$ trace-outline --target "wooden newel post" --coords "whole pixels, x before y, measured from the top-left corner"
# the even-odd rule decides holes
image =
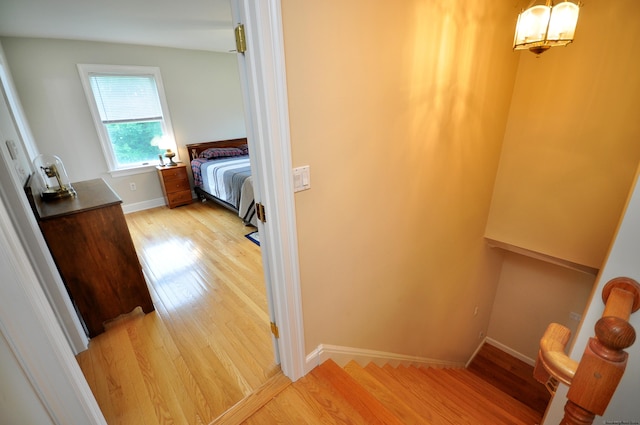
[[[568,400],[564,407],[565,415],[560,425],[591,425],[596,415],[582,408],[570,400]]]
[[[603,299],[606,305],[602,318],[596,323],[595,330],[596,336],[590,339],[572,380],[567,396],[568,400],[565,406],[565,415],[560,425],[585,425],[592,424],[596,415],[603,415],[623,375],[627,362],[628,354],[623,350],[629,347],[634,343],[636,336],[634,328],[628,322],[631,313],[640,308],[640,285],[632,279],[626,278],[616,278],[607,283],[603,291]]]

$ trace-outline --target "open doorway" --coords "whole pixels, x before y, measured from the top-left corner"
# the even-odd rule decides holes
[[[254,287],[245,290],[229,288],[223,296],[221,288],[213,290],[224,302],[233,298],[237,301],[233,308],[225,307],[223,302],[214,307],[194,304],[192,310],[198,310],[209,319],[194,318],[189,326],[183,316],[176,318],[173,324],[159,320],[139,321],[137,317],[131,317],[131,326],[121,327],[112,333],[121,334],[124,329],[128,339],[128,343],[105,343],[98,354],[89,353],[88,357],[106,366],[106,373],[100,378],[96,377],[101,373],[94,364],[83,370],[87,381],[98,383],[91,386],[97,398],[123,395],[120,400],[129,400],[143,387],[150,396],[165,400],[169,404],[188,392],[179,390],[178,383],[187,383],[192,391],[191,398],[198,401],[207,400],[215,402],[215,407],[208,403],[188,409],[191,418],[198,418],[207,423],[256,388],[274,373],[275,368],[264,289],[259,248],[244,237],[246,229],[240,220],[213,204],[204,205],[193,204],[184,219],[177,216],[188,208],[173,209],[170,216],[153,218],[158,228],[140,226],[143,234],[167,236],[168,241],[175,244],[168,250],[169,258],[158,252],[147,254],[148,259],[161,259],[161,263],[151,263],[145,268],[148,280],[154,279],[153,272],[167,265],[169,279],[176,285],[182,285],[180,279],[186,275],[171,275],[171,271],[180,271],[191,265],[192,281],[196,281],[189,291],[193,292],[197,286],[233,269],[220,263],[251,258],[251,276],[246,274],[241,282],[262,285],[262,302],[259,307],[247,293],[259,291]],[[226,242],[213,247],[220,251],[229,250],[231,243],[244,243],[247,248],[216,259],[202,260],[200,264],[215,264],[218,269],[214,271],[207,269],[208,277],[200,270],[200,282],[195,277],[199,273],[191,263],[196,257],[178,258],[181,241],[175,241],[176,232],[170,230],[187,218],[191,220],[184,235],[193,241],[196,235],[201,236],[207,233],[225,235]],[[222,310],[241,310],[246,307],[250,310],[262,310],[259,315],[263,325],[258,342],[249,337],[242,344],[230,337],[240,337],[255,324],[248,319],[249,315],[217,317]],[[137,384],[129,386],[130,393],[117,375],[120,366],[130,367],[132,362],[139,362],[136,375],[141,378]],[[145,357],[140,346],[160,347],[168,362]],[[162,328],[182,329],[179,341],[168,341],[157,329]],[[178,359],[175,349],[190,345],[200,353]],[[212,247],[206,245],[216,238],[202,238],[199,247],[193,249],[210,255]],[[232,334],[223,343],[214,342],[214,334],[220,335],[223,329]],[[163,311],[175,310],[179,302],[163,301]],[[271,359],[255,361],[256,353],[269,355]],[[241,371],[237,357],[242,357],[247,371]],[[161,395],[161,388],[172,388],[172,395]],[[227,283],[241,273],[229,272]],[[131,346],[130,357],[124,356],[126,344]],[[108,403],[100,403],[105,415],[109,409]],[[150,322],[158,323],[158,328],[144,327]],[[196,386],[196,382],[203,379],[209,382],[202,386]],[[179,376],[167,374],[168,370],[182,372]],[[162,415],[171,410],[165,406],[159,410]],[[188,363],[193,363],[192,371],[184,371]],[[110,404],[115,409],[120,402],[111,400]],[[157,279],[159,285],[166,284],[167,279]],[[149,407],[148,401],[134,404]],[[15,192],[20,195],[20,185],[16,185]],[[233,238],[228,228],[233,228],[235,232]],[[246,356],[241,353],[243,349],[251,354]],[[90,364],[84,355],[81,361]],[[215,393],[215,387],[225,389]],[[148,217],[141,219],[149,224]],[[135,341],[143,343],[135,347]],[[212,383],[219,378],[219,384]]]
[[[255,113],[253,120],[261,122],[253,129],[263,139],[271,140],[270,146],[260,146],[260,162],[271,164],[271,174],[264,182],[263,200],[271,217],[264,226],[270,236],[268,242],[270,254],[265,263],[266,273],[274,283],[274,312],[280,328],[279,346],[282,368],[285,374],[294,380],[305,374],[304,346],[303,342],[294,213],[290,167],[290,160],[284,76],[273,72],[283,68],[281,37],[278,27],[278,19],[272,21],[271,16],[279,17],[279,2],[267,0],[248,5],[254,22],[260,26],[260,31],[249,35],[251,37],[264,37],[261,43],[253,42],[255,46],[266,43],[260,65],[255,59],[250,59],[252,75],[258,76],[263,86],[262,91],[254,86],[249,89],[257,93],[248,107]],[[34,314],[31,308],[16,310],[25,312],[22,323],[57,339],[37,338],[22,338],[19,329],[8,328],[2,333],[16,342],[12,350],[20,361],[32,386],[38,390],[39,396],[46,405],[49,415],[58,422],[79,423],[104,423],[101,419],[94,400],[73,358],[61,344],[48,344],[65,338],[49,318],[53,317],[49,308],[41,309],[42,314]],[[41,291],[35,281],[26,280],[24,284],[30,284],[28,291]],[[49,370],[60,371],[55,374],[37,373],[46,364]],[[67,421],[63,418],[77,418]],[[24,268],[31,269],[25,263]]]

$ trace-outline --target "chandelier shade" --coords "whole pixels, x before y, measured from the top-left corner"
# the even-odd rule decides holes
[[[579,5],[569,1],[564,1],[556,5],[552,5],[551,1],[547,0],[546,5],[535,5],[522,12],[518,17],[515,34],[513,49],[518,50],[528,49],[536,54],[542,53],[551,47],[567,45],[573,41],[579,13]]]

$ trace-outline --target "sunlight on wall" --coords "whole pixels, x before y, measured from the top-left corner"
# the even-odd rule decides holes
[[[477,113],[474,109],[473,100],[478,98],[477,93],[483,91],[482,87],[474,86],[473,81],[481,77],[475,73],[483,71],[478,67],[487,51],[480,47],[482,37],[491,38],[492,34],[487,34],[487,28],[480,28],[479,20],[492,18],[485,10],[490,6],[484,6],[480,3],[461,11],[454,2],[437,2],[433,4],[422,2],[416,5],[412,38],[413,42],[410,62],[406,68],[410,73],[408,78],[411,98],[419,107],[419,113],[415,114],[413,125],[413,134],[419,136],[426,133],[429,142],[438,143],[440,134],[448,132],[459,133]],[[490,50],[491,46],[487,43],[486,49]]]
[[[293,165],[309,164],[314,174],[314,189],[295,194],[306,343],[309,352],[322,343],[465,361],[477,344],[478,331],[487,325],[499,270],[492,252],[488,252],[482,240],[502,139],[517,61],[511,50],[513,31],[510,7],[486,0],[476,2],[433,0],[397,2],[354,0],[347,2],[332,0],[302,4],[292,0],[284,0],[283,12]],[[480,305],[478,317],[473,318],[474,305]]]
[[[487,237],[593,268],[601,267],[629,191],[640,156],[640,122],[637,118],[640,107],[640,25],[640,3],[634,0],[622,0],[613,2],[593,1],[581,10],[574,43],[565,48],[554,48],[538,58],[527,52],[520,53],[520,61],[487,230]]]

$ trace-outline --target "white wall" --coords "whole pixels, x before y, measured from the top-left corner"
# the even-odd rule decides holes
[[[175,135],[182,161],[188,161],[188,155],[183,146],[188,143],[245,136],[243,109],[237,62],[234,54],[94,42],[20,38],[1,38],[1,42],[37,146],[41,153],[52,153],[61,157],[72,182],[103,177],[122,198],[125,205],[162,198],[160,183],[155,171],[126,177],[112,178],[107,172],[107,167],[79,78],[76,63],[156,66],[160,68]],[[137,191],[130,191],[129,182],[136,183]]]
[[[632,190],[624,215],[619,225],[616,236],[609,252],[608,257],[599,277],[582,324],[570,354],[572,358],[579,361],[585,348],[589,338],[593,336],[595,323],[600,319],[604,310],[604,305],[601,298],[602,289],[607,282],[613,278],[620,276],[625,276],[640,281],[640,263],[637,256],[640,251],[640,185],[638,185],[640,170],[636,175],[635,186]],[[640,423],[640,404],[637,397],[640,392],[640,351],[638,347],[640,343],[636,341],[630,348],[626,350],[629,354],[627,369],[615,395],[602,418],[597,418],[595,423]],[[563,409],[566,399],[567,386],[561,385],[549,408],[544,423],[550,425],[559,423],[563,415]],[[640,331],[640,312],[631,315],[630,322],[638,333]]]
[[[0,334],[0,422],[5,425],[39,424],[44,425],[54,423],[51,419],[48,413],[11,350],[4,336]]]
[[[10,215],[40,282],[64,331],[70,345],[76,353],[87,348],[88,340],[72,305],[58,271],[27,200],[25,196],[24,185],[32,169],[25,146],[31,144],[29,127],[24,119],[19,101],[16,97],[10,73],[5,65],[4,53],[0,47],[0,153],[1,158],[0,177],[0,196],[9,208]],[[10,152],[9,145],[14,145]]]
[[[0,287],[0,332],[3,336],[0,345],[0,423],[33,424],[106,424],[97,404],[70,349],[40,286],[37,278],[10,219],[4,200],[0,198],[0,269],[2,273],[2,283]]]

